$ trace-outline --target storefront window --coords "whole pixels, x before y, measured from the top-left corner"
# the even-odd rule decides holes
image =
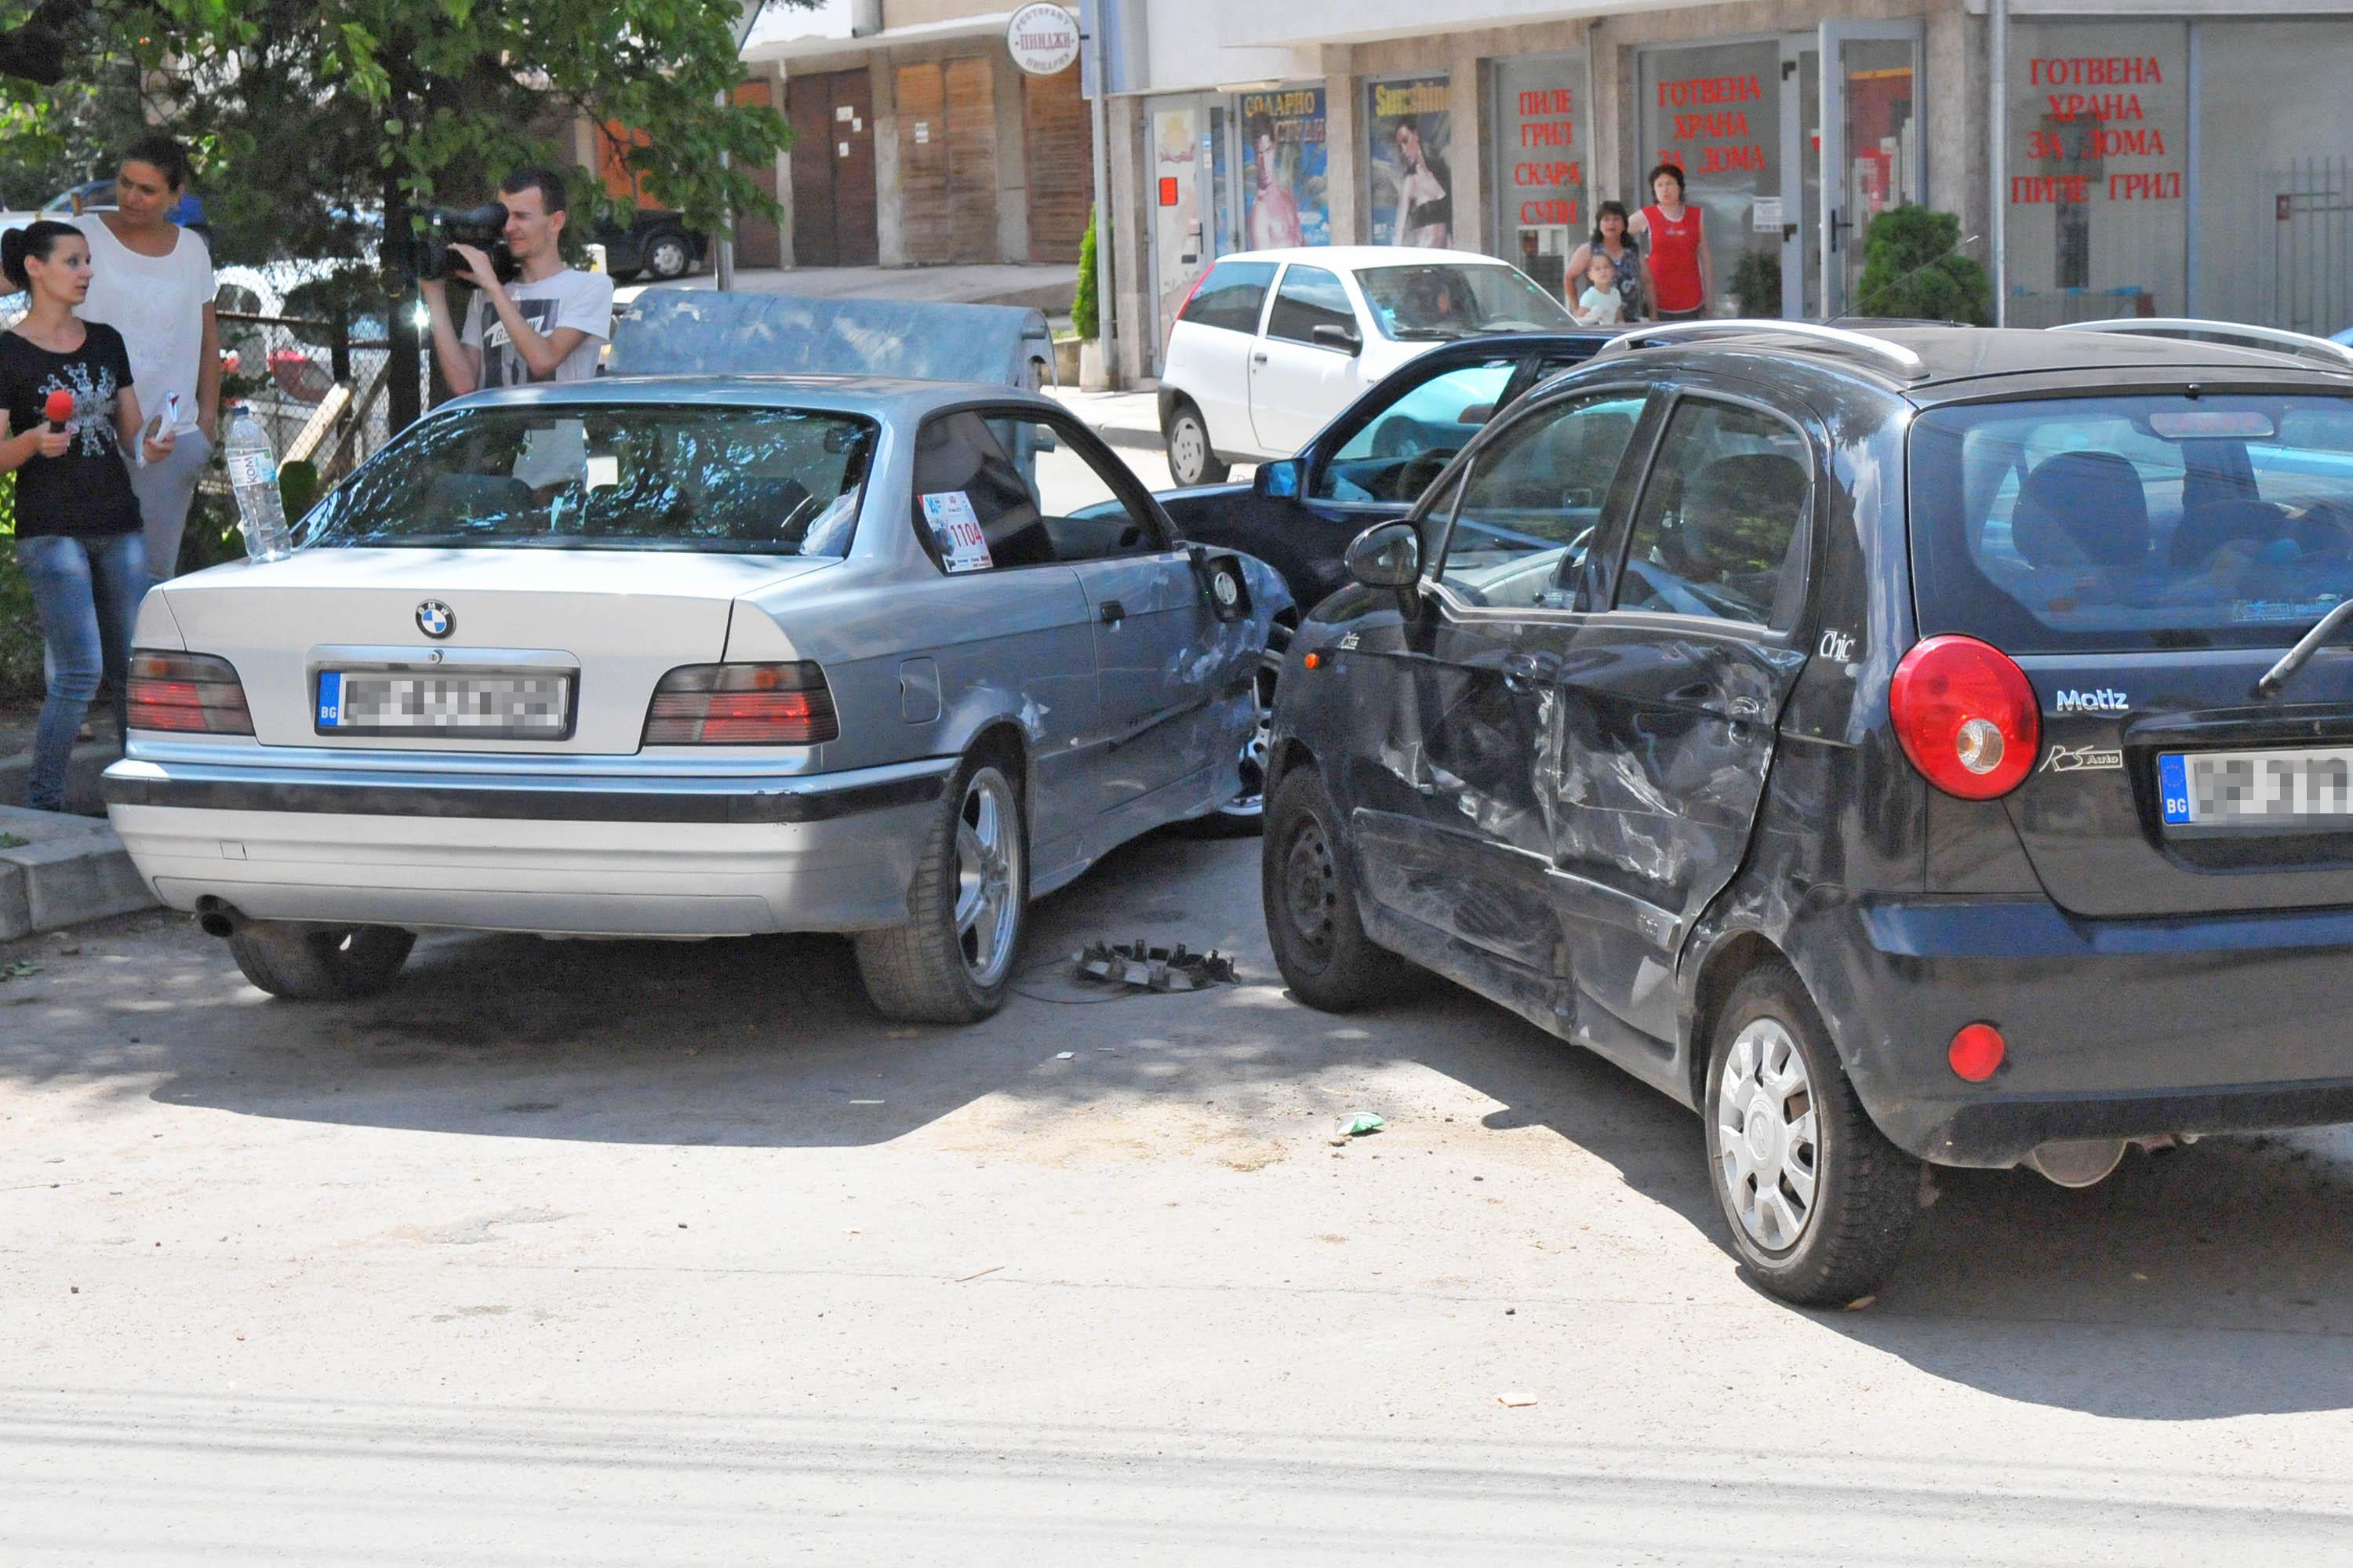
[[[1642,174],[1658,162],[1677,164],[1685,174],[1685,203],[1704,211],[1703,228],[1713,270],[1707,281],[1707,309],[1730,313],[1734,276],[1750,248],[1771,260],[1755,264],[1770,270],[1772,283],[1755,291],[1778,297],[1782,221],[1780,46],[1777,39],[1750,42],[1645,50],[1641,54],[1640,98],[1642,134],[1637,155]],[[1645,186],[1630,198],[1630,206],[1650,204],[1653,194]]]
[[[1448,248],[1455,244],[1454,185],[1449,161],[1451,144],[1451,82],[1443,73],[1372,81],[1366,88],[1370,226],[1373,243]]]
[[[1494,62],[1492,96],[1495,117],[1490,188],[1496,192],[1496,230],[1505,257],[1554,295],[1566,298],[1564,271],[1567,256],[1585,239],[1590,228],[1585,162],[1587,157],[1587,67],[1582,54],[1500,59]]]
[[[2006,234],[2009,325],[2028,327],[2117,316],[2180,315],[2185,310],[2188,27],[2182,25],[2135,20],[2126,23],[2012,23]]]
[[[2353,29],[2339,22],[2200,24],[2195,35],[2199,53],[2195,309],[2200,315],[2278,326],[2325,335],[2353,325],[2353,99],[2344,90],[2353,79]]]
[[[1328,197],[1325,90],[1318,87],[1250,92],[1240,95],[1244,248],[1254,250],[1291,246],[1324,246],[1331,243]]]

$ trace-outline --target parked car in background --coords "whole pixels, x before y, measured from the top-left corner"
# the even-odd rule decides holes
[[[1587,361],[1612,337],[1610,329],[1497,334],[1437,344],[1371,387],[1290,458],[1260,463],[1250,482],[1193,487],[1163,493],[1157,498],[1187,538],[1252,554],[1281,571],[1295,604],[1310,608],[1347,583],[1343,556],[1349,541],[1372,523],[1403,515],[1429,483],[1486,423],[1550,376]]]
[[[1197,281],[1172,326],[1160,382],[1158,410],[1173,477],[1180,486],[1223,481],[1230,462],[1290,456],[1373,385],[1437,344],[1488,333],[1571,329],[1576,324],[1560,304],[1514,267],[1486,256],[1397,247],[1336,247],[1242,252],[1221,258]]]
[[[1336,1011],[1374,1002],[1410,959],[1594,1051],[1702,1114],[1711,1181],[1739,1257],[1767,1288],[1800,1303],[1840,1305],[1875,1290],[1905,1245],[1927,1164],[2034,1170],[2070,1187],[2100,1181],[2134,1145],[2353,1119],[2353,1051],[2339,1022],[2353,934],[2353,353],[2317,339],[2213,323],[2127,322],[2044,333],[1717,322],[1638,330],[1486,426],[1403,521],[1376,524],[1349,550],[1357,586],[1314,609],[1292,641],[1276,712],[1262,857],[1266,914],[1280,969],[1303,1001]]]
[[[144,600],[132,662],[128,752],[105,782],[115,828],[160,898],[227,938],[248,980],[280,997],[348,997],[391,984],[421,928],[700,938],[783,931],[849,932],[874,1004],[892,1018],[965,1022],[996,1010],[1014,976],[1029,900],[1071,880],[1113,846],[1166,823],[1215,813],[1240,787],[1235,760],[1258,723],[1252,678],[1286,593],[1263,563],[1187,547],[1129,469],[1050,399],[1005,387],[838,377],[617,376],[479,394],[444,406],[402,434],[304,519],[296,554],[177,577]],[[1039,451],[1065,460],[1052,513],[1035,485]],[[1082,520],[1082,479],[1122,506]]]
[[[601,218],[594,225],[591,238],[606,249],[607,272],[617,281],[628,281],[643,275],[660,281],[673,281],[702,267],[708,249],[708,237],[687,227],[679,212],[639,208],[627,225]]]

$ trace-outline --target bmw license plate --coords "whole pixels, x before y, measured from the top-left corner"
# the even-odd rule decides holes
[[[2353,818],[2353,747],[2255,751],[2159,754],[2158,761],[2162,821],[2168,826],[2219,827],[2276,827],[2341,824]]]
[[[318,733],[395,735],[439,734],[471,738],[563,739],[569,736],[572,715],[572,676],[567,673],[425,674],[400,673],[325,671],[319,677],[315,724]]]

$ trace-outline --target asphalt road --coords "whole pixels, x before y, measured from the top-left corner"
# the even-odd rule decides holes
[[[1760,1295],[1734,1265],[1702,1179],[1696,1120],[1615,1072],[1439,983],[1382,1014],[1343,1020],[1304,1011],[1275,981],[1256,908],[1256,843],[1151,839],[1038,908],[1023,995],[990,1023],[961,1032],[886,1026],[865,1010],[839,941],[596,944],[441,937],[388,996],[339,1007],[274,1004],[241,984],[221,947],[158,915],[1,948],[0,1040],[0,1563],[645,1565],[693,1563],[2316,1563],[2353,1557],[2353,1307],[2348,1294],[2353,1142],[2340,1130],[2136,1157],[2104,1188],[2066,1193],[2026,1174],[1950,1180],[1894,1286],[1861,1311],[1801,1313]],[[1092,937],[1210,944],[1240,954],[1243,984],[1196,995],[1096,1000],[1066,979],[1059,958]],[[1334,1149],[1332,1118],[1364,1108],[1388,1129]]]

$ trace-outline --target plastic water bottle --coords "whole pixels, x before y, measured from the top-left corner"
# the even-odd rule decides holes
[[[225,461],[239,513],[241,529],[249,559],[273,562],[292,554],[291,534],[285,516],[276,459],[266,434],[249,409],[241,405],[235,409],[228,430]]]

